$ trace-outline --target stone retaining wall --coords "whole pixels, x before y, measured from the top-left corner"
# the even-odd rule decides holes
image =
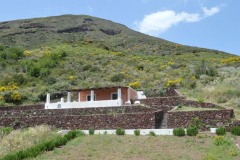
[[[236,120],[234,121],[228,126],[226,126],[226,130],[229,131],[231,131],[231,128],[234,126],[239,126],[240,128],[240,120]]]
[[[0,111],[0,118],[4,118],[13,117],[15,118],[20,117],[32,117],[49,116],[68,115],[84,115],[103,114],[108,114],[110,115],[122,113],[136,113],[143,112],[147,113],[148,112],[152,112],[156,111],[156,109],[147,107],[139,106],[123,106],[119,107],[111,107],[91,108],[85,108],[65,109],[34,109],[14,110]]]
[[[171,96],[173,97],[153,97],[139,100],[141,104],[146,104],[144,105],[152,107],[154,108],[163,110],[165,112],[172,110],[175,106],[177,106],[181,105],[194,107],[199,108],[211,108],[222,109],[226,109],[223,107],[221,107],[217,105],[212,103],[202,102],[195,101],[186,99],[184,96],[175,96],[177,97]]]
[[[226,109],[224,110],[214,110],[194,111],[172,111],[168,112],[167,125],[168,128],[173,128],[182,127],[186,128],[187,127],[191,124],[193,123],[193,118],[198,116],[201,122],[201,130],[207,130],[211,127],[225,126],[230,124],[231,123],[231,119],[233,116],[233,110],[230,110]]]
[[[157,122],[161,119],[162,119],[163,111],[155,111],[157,112],[140,113],[118,114],[108,115],[110,114],[90,115],[64,115],[48,116],[30,117],[22,116],[17,118],[15,117],[4,118],[4,117],[0,118],[0,126],[11,126],[15,128],[20,128],[33,126],[45,124],[59,128],[66,129],[87,129],[91,128],[98,129],[113,129],[120,128],[131,129],[135,129],[140,128],[138,129],[151,128],[155,128]]]
[[[178,90],[171,88],[167,88],[166,91],[166,95],[167,97],[171,97],[174,96],[174,97],[178,96],[182,96],[182,95]]]
[[[154,108],[164,110],[162,111],[166,112],[174,108],[174,106],[176,106],[180,105],[185,98],[186,97],[151,97],[153,98],[141,99],[139,100],[141,104],[145,104],[146,105]]]
[[[6,111],[19,110],[23,110],[38,109],[44,109],[44,104],[37,104],[35,105],[21,106],[4,106],[0,107],[0,111]]]
[[[183,100],[182,103],[182,105],[186,106],[190,106],[198,108],[213,108],[224,109],[224,107],[221,107],[215,104],[211,103],[201,102],[190,100]]]

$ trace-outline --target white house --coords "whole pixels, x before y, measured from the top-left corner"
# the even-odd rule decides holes
[[[80,89],[66,90],[68,91],[67,96],[67,101],[64,101],[64,98],[61,98],[61,101],[53,103],[50,102],[50,94],[47,94],[47,97],[45,105],[45,109],[57,109],[74,108],[78,108],[99,107],[110,107],[115,106],[130,105],[134,103],[140,104],[138,103],[140,102],[135,100],[140,99],[145,99],[146,97],[143,93],[143,91],[137,91],[130,87],[122,86],[114,86],[112,87],[104,87],[85,89]],[[78,100],[76,101],[71,101],[71,92],[77,92],[78,94]]]

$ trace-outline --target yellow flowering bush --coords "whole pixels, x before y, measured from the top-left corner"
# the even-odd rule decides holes
[[[75,76],[71,75],[67,78],[70,80],[75,80]]]
[[[231,58],[221,60],[221,63],[228,64],[229,63],[233,63],[240,62],[240,57],[229,57]]]
[[[22,98],[23,97],[19,94],[21,93],[15,92],[11,95],[11,98],[14,103],[15,102],[20,102]]]
[[[32,55],[30,51],[26,50],[23,52],[23,55],[27,57]]]
[[[168,66],[169,64],[170,66],[175,64],[175,62],[168,62]]]
[[[174,87],[180,84],[182,80],[181,78],[177,78],[179,79],[172,80],[168,80],[165,84],[166,87]]]
[[[8,89],[4,86],[0,86],[0,92],[3,92],[7,90]]]
[[[192,81],[196,81],[197,80],[195,76],[193,76],[189,79]]]
[[[136,81],[136,82],[131,83],[128,85],[132,88],[136,89],[140,87],[141,86],[140,82]]]
[[[11,83],[7,83],[9,84],[5,86],[0,86],[0,92],[9,91],[14,90],[18,90],[19,88],[17,84],[13,82],[9,82]]]
[[[7,90],[18,90],[18,87],[16,83],[10,82],[7,87]]]

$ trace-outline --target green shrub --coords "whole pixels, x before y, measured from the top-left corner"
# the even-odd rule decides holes
[[[139,136],[140,134],[140,130],[136,129],[138,130],[134,130],[134,135]]]
[[[89,131],[89,135],[94,135],[95,130],[92,128],[90,128]]]
[[[150,131],[149,134],[151,136],[156,136],[155,132],[154,131]]]
[[[81,132],[76,130],[74,130],[67,133],[67,134],[62,137],[61,136],[57,136],[57,137],[51,140],[47,141],[41,142],[38,144],[32,147],[25,150],[23,150],[13,153],[8,154],[0,160],[21,160],[27,158],[31,158],[35,157],[40,154],[44,152],[45,151],[50,151],[54,149],[56,147],[60,147],[58,146],[64,145],[70,140],[80,135],[85,135]]]
[[[230,145],[231,143],[232,142],[224,138],[224,136],[215,136],[214,139],[214,144],[218,146],[223,145],[223,144]]]
[[[191,126],[187,128],[187,135],[190,136],[196,136],[198,133],[198,129],[195,127]]]
[[[11,127],[1,127],[0,130],[0,134],[6,135],[12,132],[13,130],[13,128]]]
[[[185,136],[185,130],[182,128],[176,128],[174,129],[173,130],[173,135],[176,136]]]
[[[7,102],[8,103],[21,104],[24,98],[23,97],[19,92],[13,92],[9,91],[11,92],[5,92],[3,96],[3,97],[6,103]]]
[[[119,74],[115,74],[109,79],[113,82],[120,82],[124,80],[125,79],[125,75],[122,73],[117,73]]]
[[[240,126],[235,126],[231,128],[231,133],[234,135],[240,136]]]
[[[225,135],[226,134],[226,130],[225,127],[220,127],[216,129],[216,134],[219,135]]]
[[[117,128],[116,133],[118,135],[125,135],[125,130],[121,128]]]
[[[38,67],[33,67],[31,68],[30,69],[30,75],[33,77],[39,77],[40,75],[40,70],[42,70]]]

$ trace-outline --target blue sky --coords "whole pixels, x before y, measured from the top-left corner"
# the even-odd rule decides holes
[[[239,18],[240,6],[240,1],[236,0],[118,0],[65,0],[0,0],[1,7],[0,12],[0,22],[5,21],[30,18],[52,16],[67,14],[72,14],[81,15],[79,14],[89,15],[111,20],[125,25],[132,29],[151,35],[171,41],[182,44],[220,50],[235,54],[240,55],[240,22]]]

